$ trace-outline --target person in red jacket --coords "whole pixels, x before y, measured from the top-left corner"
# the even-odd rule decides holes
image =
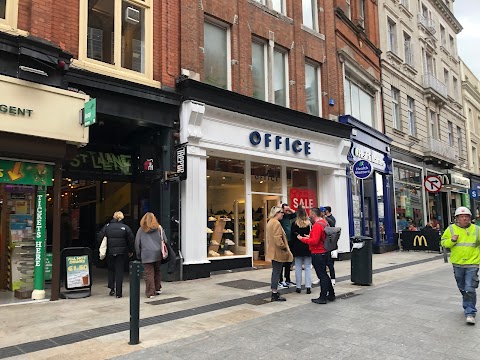
[[[324,242],[326,235],[324,231],[324,226],[322,226],[321,222],[326,222],[326,220],[322,218],[322,212],[326,212],[324,208],[312,208],[310,211],[314,225],[309,235],[303,237],[298,235],[299,240],[309,245],[309,248],[312,254],[312,263],[320,282],[321,289],[319,298],[312,299],[312,302],[319,304],[325,304],[329,301],[335,301],[335,295],[331,280],[326,270],[328,257],[327,252],[324,247]]]

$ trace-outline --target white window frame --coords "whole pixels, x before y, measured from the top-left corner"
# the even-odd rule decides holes
[[[446,28],[440,23],[440,28],[441,44],[446,50],[447,46],[446,29]]]
[[[474,145],[472,145],[472,169],[474,173],[478,173],[478,160],[477,147]]]
[[[161,84],[153,79],[153,35],[154,31],[153,26],[153,0],[124,0],[133,5],[144,9],[145,13],[144,17],[145,21],[144,68],[144,73],[139,72],[121,67],[122,47],[122,21],[123,17],[122,12],[122,1],[115,0],[114,5],[114,64],[110,64],[93,59],[87,57],[88,10],[88,1],[81,1],[79,15],[79,49],[78,60],[73,60],[73,64],[78,67],[109,76],[120,78],[153,86],[157,86]]]
[[[0,30],[3,31],[10,31],[15,30],[17,29],[18,21],[18,12],[19,0],[6,0],[5,17],[5,19],[1,18],[0,19]]]
[[[352,11],[351,4],[351,0],[346,0],[346,15],[351,21]]]
[[[450,52],[452,55],[456,55],[456,48],[455,37],[450,34],[449,35],[449,44]]]
[[[452,76],[452,80],[453,96],[451,96],[455,99],[457,99],[458,95],[458,79],[454,76]]]
[[[388,50],[394,53],[395,54],[397,54],[397,23],[389,17],[387,15],[387,24],[388,44]],[[391,30],[391,25],[393,25],[393,27]]]
[[[231,55],[231,28],[229,24],[213,18],[205,16],[204,20],[202,24],[202,28],[203,30],[204,23],[208,23],[214,26],[216,26],[226,31],[226,39],[227,45],[226,43],[227,59],[226,63],[227,69],[227,90],[232,90],[232,78]]]
[[[271,76],[272,80],[271,97],[271,102],[275,104],[274,81],[274,75],[275,77],[274,70],[275,67],[274,62],[274,52],[282,53],[284,58],[285,68],[285,87],[286,91],[285,94],[286,98],[285,107],[290,108],[289,89],[289,55],[288,50],[275,46],[274,46],[272,50],[271,56],[272,71]],[[282,106],[281,104],[277,106]]]
[[[317,78],[318,83],[317,84],[318,102],[319,114],[313,114],[320,117],[321,117],[323,113],[322,104],[322,88],[321,71],[321,67],[320,65],[308,60],[305,60],[305,71],[307,65],[312,67],[316,70],[315,71]],[[306,81],[305,79],[305,91],[306,89]],[[306,70],[305,73],[306,74]]]
[[[271,10],[275,11],[281,14],[286,15],[286,0],[280,0],[281,2],[281,7],[282,7],[281,11],[279,11],[276,9],[274,9],[273,4],[273,0],[271,3],[272,5]]]
[[[454,145],[454,140],[453,127],[453,123],[450,121],[449,120],[447,124],[448,138],[448,142],[450,147],[453,147]]]
[[[412,136],[416,136],[416,132],[415,113],[415,101],[413,97],[407,96],[407,105],[408,127],[409,135]]]
[[[461,132],[461,128],[458,126],[457,127],[457,139],[458,149],[459,157],[463,157],[463,140]]]
[[[403,33],[404,45],[404,57],[405,63],[413,67],[414,65],[414,53],[413,49],[412,36],[408,33],[404,31]],[[407,35],[409,39],[407,42]]]
[[[391,87],[391,91],[392,111],[392,117],[393,127],[398,130],[402,131],[401,110],[400,103],[401,101],[400,90],[392,86]]]
[[[401,5],[408,10],[410,10],[410,7],[409,0],[401,0]]]
[[[304,16],[305,14],[303,12],[303,3],[306,1],[311,2],[312,10],[312,14],[311,14],[313,22],[313,29],[312,27],[311,29],[317,32],[319,31],[318,11],[318,7],[317,0],[302,0],[302,25],[310,29],[310,27],[304,24]]]
[[[430,125],[429,127],[430,135],[433,139],[440,140],[439,128],[438,124],[439,124],[438,114],[433,110],[432,109],[428,109],[429,111]]]
[[[354,112],[352,106],[352,84],[358,87],[360,91],[362,91],[372,98],[372,114],[371,125],[365,122],[364,119],[356,118],[361,122],[376,129],[378,128],[377,120],[380,116],[378,104],[380,103],[380,91],[376,91],[372,92],[366,90],[365,87],[360,80],[351,73],[347,73],[344,63],[343,69],[344,79],[343,77],[344,95],[345,109],[347,108],[345,95],[348,91],[350,112],[348,115],[354,116]],[[346,89],[348,85],[348,90]]]
[[[264,60],[264,67],[265,95],[264,94],[265,101],[269,101],[269,76],[268,55],[268,44],[260,39],[256,38],[252,38],[252,46],[255,42],[255,44],[262,46],[263,50]],[[253,82],[253,58],[252,60],[252,84]]]

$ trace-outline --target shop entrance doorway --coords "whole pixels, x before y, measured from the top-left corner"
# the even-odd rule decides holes
[[[266,238],[266,227],[270,210],[273,206],[277,206],[281,205],[281,196],[276,194],[252,194],[252,218],[253,250],[254,267],[269,266],[271,259],[266,259],[265,254],[267,246],[268,246]]]

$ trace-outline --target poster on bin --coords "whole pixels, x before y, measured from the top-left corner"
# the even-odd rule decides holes
[[[309,215],[309,209],[319,206],[317,204],[317,193],[315,190],[295,188],[290,189],[290,201],[289,205],[293,210],[297,211],[300,206],[306,209]]]
[[[67,284],[66,288],[69,289],[82,288],[90,286],[89,266],[89,262],[88,255],[81,256],[66,256],[66,278]]]

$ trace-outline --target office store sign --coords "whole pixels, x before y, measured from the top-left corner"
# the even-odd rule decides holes
[[[288,153],[299,154],[303,154],[308,157],[311,153],[311,143],[307,141],[303,141],[296,139],[292,139],[288,137],[284,137],[279,135],[275,135],[268,133],[261,134],[259,131],[252,131],[249,136],[250,143],[254,146],[261,146],[268,150],[283,151]]]

